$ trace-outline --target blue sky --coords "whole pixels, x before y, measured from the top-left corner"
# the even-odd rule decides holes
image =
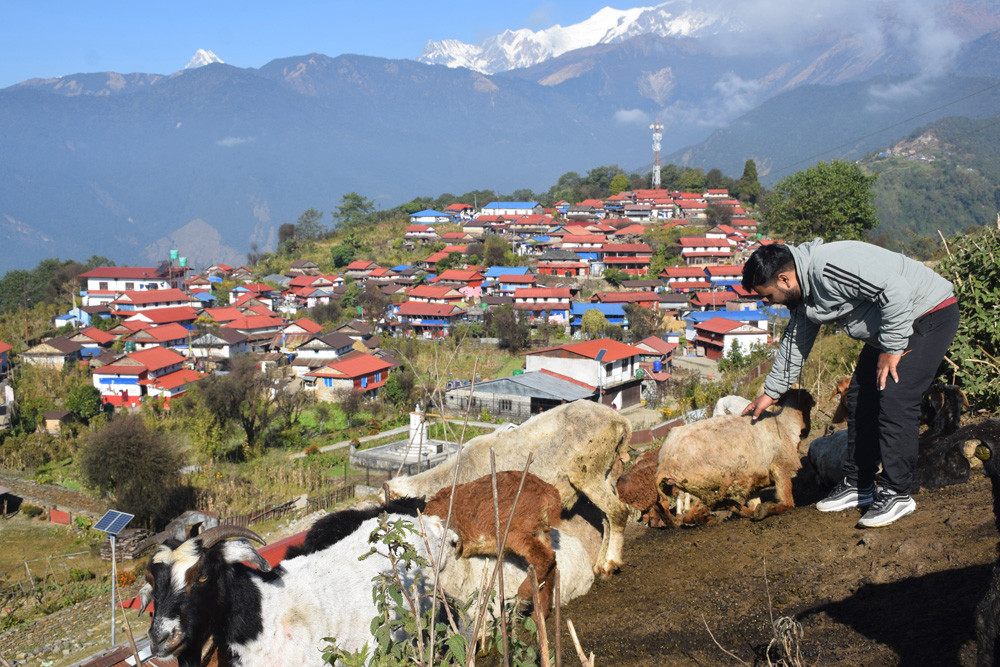
[[[331,56],[353,53],[390,58],[417,58],[427,40],[456,39],[473,43],[505,29],[538,28],[577,23],[609,5],[619,9],[658,4],[631,0],[561,0],[553,2],[509,0],[485,2],[424,0],[328,1],[190,1],[156,2],[105,0],[46,2],[0,0],[0,89],[29,78],[46,78],[83,72],[138,72],[168,74],[183,68],[198,48],[210,49],[226,62],[239,67],[259,67],[273,59],[316,52]]]

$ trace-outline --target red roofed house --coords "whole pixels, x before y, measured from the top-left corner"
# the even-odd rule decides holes
[[[418,303],[456,304],[460,302],[464,299],[464,295],[452,286],[446,285],[419,285],[410,289],[406,294],[406,300]]]
[[[310,339],[315,334],[322,332],[322,326],[305,317],[285,326],[277,337],[277,345],[282,353],[289,353]]]
[[[174,348],[183,353],[186,352],[191,334],[190,330],[176,323],[172,323],[139,330],[130,335],[122,338],[127,342],[132,340],[138,350],[142,350],[157,347]]]
[[[693,309],[703,311],[725,309],[727,302],[736,299],[737,296],[735,292],[727,290],[728,291],[698,292],[692,295],[690,302]]]
[[[159,308],[144,310],[126,318],[125,321],[141,321],[152,325],[177,324],[184,326],[192,325],[197,318],[197,311],[193,308],[189,306],[182,306],[178,307]]]
[[[639,403],[641,379],[636,377],[639,361],[643,351],[638,348],[606,338],[567,344],[525,354],[525,372],[540,371],[562,378],[567,378],[597,389],[600,402],[618,409],[626,408]]]
[[[475,288],[481,286],[486,278],[477,270],[471,270],[449,269],[444,271],[433,279],[434,283],[440,285],[447,285],[458,288],[461,287],[470,287]]]
[[[279,318],[263,315],[249,315],[240,317],[223,325],[223,328],[233,329],[246,335],[248,348],[252,351],[262,351],[273,339],[275,334],[285,327],[285,322]]]
[[[188,369],[183,369],[151,379],[146,385],[148,395],[153,398],[162,398],[166,407],[169,407],[170,400],[184,394],[192,383],[207,377],[207,374]]]
[[[712,239],[705,237],[681,237],[678,243],[681,247],[681,255],[687,265],[692,266],[719,264],[732,259],[732,247],[729,241],[725,239]]]
[[[463,203],[456,202],[447,206],[442,210],[454,218],[462,220],[470,220],[474,213],[474,209],[473,206]]]
[[[346,277],[361,278],[367,275],[376,268],[378,268],[376,264],[373,262],[361,260],[357,260],[350,263],[345,267],[343,275]]]
[[[396,314],[397,320],[396,329],[411,329],[414,336],[430,339],[446,336],[451,328],[466,316],[467,311],[453,304],[421,303],[408,301],[399,305]]]
[[[404,231],[404,239],[423,242],[431,242],[439,240],[439,236],[433,226],[429,225],[416,224],[412,224]]]
[[[149,349],[126,354],[112,363],[93,370],[92,379],[94,386],[101,392],[103,401],[116,406],[137,406],[145,394],[144,388],[150,381],[181,370],[185,358],[176,352],[162,347],[154,347]]]
[[[640,243],[629,244],[625,243],[606,244],[602,246],[603,263],[608,268],[614,268],[632,275],[644,275],[648,274],[652,253],[652,249],[648,244]]]
[[[97,267],[78,276],[87,280],[86,287],[81,293],[83,306],[103,305],[109,303],[124,291],[136,291],[180,289],[188,269],[179,267],[159,269],[154,267]]]
[[[173,308],[186,306],[200,308],[202,303],[197,299],[188,295],[179,289],[160,289],[156,290],[136,291],[126,291],[111,302],[110,306],[113,314],[117,316],[125,317],[151,309]]]
[[[0,373],[6,372],[10,367],[8,356],[9,351],[12,349],[12,346],[4,342],[0,341]]]
[[[70,336],[70,340],[79,344],[83,347],[81,354],[86,357],[98,354],[104,350],[110,348],[113,343],[117,340],[116,336],[95,327],[87,327],[76,332],[74,335]]]
[[[529,311],[532,321],[542,320],[564,324],[569,320],[572,296],[569,288],[548,288],[526,287],[513,290],[513,306],[516,311]]]
[[[627,291],[625,292],[600,292],[596,293],[591,297],[590,301],[594,303],[617,304],[633,304],[655,310],[659,309],[659,296],[655,292],[649,291]]]
[[[344,391],[357,390],[363,391],[367,396],[375,398],[379,387],[384,385],[393,364],[385,360],[366,353],[356,352],[337,360],[304,375],[307,382],[314,381],[318,399],[324,401],[337,400],[339,394]]]
[[[717,360],[727,355],[734,346],[738,346],[744,354],[748,354],[754,345],[766,345],[768,337],[768,332],[737,320],[718,317],[694,325],[696,335],[692,342],[696,348],[704,349],[704,355],[710,359]]]

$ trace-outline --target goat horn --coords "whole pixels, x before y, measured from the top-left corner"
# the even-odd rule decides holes
[[[254,540],[262,544],[266,544],[266,541],[249,529],[242,527],[227,525],[221,525],[209,529],[203,532],[200,536],[203,548],[207,549],[219,542],[229,538],[240,537]]]

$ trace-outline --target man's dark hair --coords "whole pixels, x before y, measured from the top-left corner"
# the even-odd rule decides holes
[[[744,289],[751,291],[755,286],[768,285],[774,282],[778,274],[785,270],[794,270],[794,262],[792,254],[788,246],[775,243],[758,248],[748,259],[744,265],[741,283]]]

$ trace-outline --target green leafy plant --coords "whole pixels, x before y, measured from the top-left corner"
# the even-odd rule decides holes
[[[997,322],[1000,317],[1000,229],[984,229],[978,233],[955,236],[948,248],[948,256],[940,265],[940,272],[953,283],[960,310],[960,323],[955,339],[947,355],[947,366],[942,369],[945,378],[961,386],[972,403],[977,407],[993,411],[1000,408],[1000,383],[995,382],[1000,369],[1000,333],[997,328]]]

